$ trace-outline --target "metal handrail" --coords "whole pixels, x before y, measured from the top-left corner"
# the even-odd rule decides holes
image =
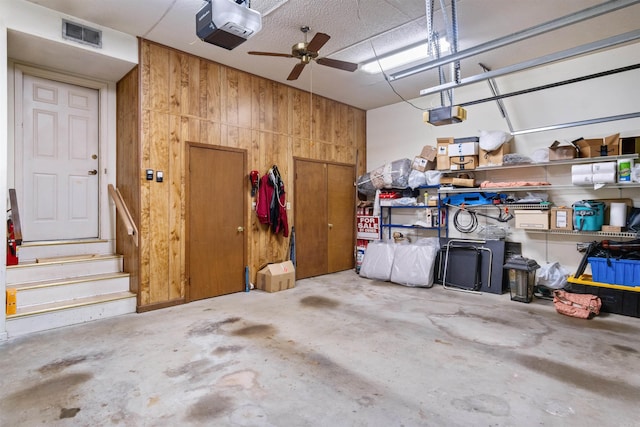
[[[136,246],[138,246],[138,231],[134,221],[118,189],[111,184],[108,184],[108,190],[110,195],[116,206],[116,209],[125,226],[127,230],[127,234],[132,237]]]
[[[9,197],[10,203],[11,219],[13,223],[14,231],[14,240],[18,246],[22,244],[22,237],[21,224],[18,204],[17,197],[15,189],[9,189]]]

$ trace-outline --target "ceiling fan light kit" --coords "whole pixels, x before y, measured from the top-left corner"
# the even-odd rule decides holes
[[[317,64],[350,72],[354,71],[358,68],[358,64],[327,58],[318,58],[320,49],[329,41],[330,36],[323,33],[316,33],[311,41],[307,42],[307,34],[311,29],[307,26],[303,26],[300,30],[305,34],[305,41],[293,45],[290,54],[271,52],[249,51],[248,53],[253,55],[270,56],[292,58],[296,58],[300,60],[294,67],[286,80],[296,80],[300,75],[307,64],[314,60]]]

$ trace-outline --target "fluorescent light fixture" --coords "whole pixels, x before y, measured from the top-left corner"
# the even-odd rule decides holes
[[[372,74],[380,73],[384,71],[391,70],[411,63],[429,58],[427,44],[423,42],[393,53],[381,56],[365,62],[361,64],[359,68],[365,72]],[[450,45],[449,44],[444,37],[439,39],[441,53],[449,50]]]

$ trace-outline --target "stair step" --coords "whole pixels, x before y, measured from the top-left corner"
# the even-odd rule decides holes
[[[49,261],[25,263],[7,267],[6,280],[8,288],[12,285],[24,282],[30,282],[43,281],[57,279],[69,279],[78,276],[120,272],[122,271],[123,259],[122,255],[88,255],[81,257],[75,256],[71,258],[55,258]]]
[[[98,239],[87,239],[85,240],[59,241],[47,242],[24,242],[18,249],[18,255],[20,263],[28,262],[34,262],[38,259],[46,258],[72,256],[83,254],[95,254],[106,255],[114,253],[113,241]]]
[[[57,302],[37,305],[28,308],[18,309],[16,314],[8,315],[6,319],[6,329],[9,337],[13,337],[46,330],[132,313],[136,312],[136,294],[128,291]]]
[[[98,274],[67,279],[57,279],[45,281],[28,282],[7,286],[7,288],[16,289],[16,294],[17,310],[33,306],[37,306],[42,304],[91,297],[97,295],[110,294],[129,291],[129,273],[107,273],[105,274]]]

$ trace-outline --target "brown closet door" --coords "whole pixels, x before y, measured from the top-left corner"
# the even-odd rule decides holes
[[[192,301],[237,292],[244,291],[245,241],[245,180],[245,152],[197,145],[188,144],[188,180],[187,211],[188,223],[187,264],[189,281],[188,292],[188,300]]]
[[[328,214],[328,273],[350,269],[354,267],[354,241],[355,231],[354,227],[355,217],[355,190],[354,186],[355,176],[354,166],[327,164],[328,200],[327,210]]]
[[[323,163],[295,159],[294,207],[296,259],[296,278],[300,279],[325,274],[328,270],[327,250],[328,246],[327,187],[327,165]]]

